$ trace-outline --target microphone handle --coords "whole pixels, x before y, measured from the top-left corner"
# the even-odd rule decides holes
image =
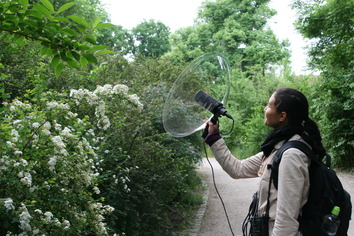
[[[204,139],[206,138],[209,132],[208,131],[209,126],[208,123],[204,129],[203,133],[201,137]]]
[[[204,129],[203,133],[201,137],[205,139],[207,136],[209,132],[209,130],[208,132],[209,126],[208,123]],[[211,121],[215,126],[218,122],[218,116],[214,115],[211,119]]]
[[[211,121],[215,126],[218,122],[218,116],[220,115],[214,115],[211,119]]]

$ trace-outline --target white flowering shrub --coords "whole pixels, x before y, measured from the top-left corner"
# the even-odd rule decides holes
[[[141,110],[143,107],[136,95],[128,94],[128,87],[124,85],[111,85],[107,84],[92,91],[83,89],[71,90],[70,95],[50,92],[42,94],[41,99],[35,99],[27,101],[15,100],[11,103],[6,104],[1,114],[0,135],[1,144],[0,165],[0,235],[106,235],[111,233],[105,222],[105,216],[113,211],[113,207],[106,205],[100,195],[98,184],[102,171],[100,164],[102,160],[98,153],[105,153],[100,149],[100,145],[105,139],[104,134],[109,129],[111,122],[107,113],[107,102],[129,109]],[[124,113],[114,119],[122,119]]]

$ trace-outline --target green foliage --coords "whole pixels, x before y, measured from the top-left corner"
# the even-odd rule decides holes
[[[144,21],[132,29],[132,35],[135,41],[136,46],[133,49],[132,54],[139,54],[146,57],[159,57],[166,52],[170,50],[170,45],[168,41],[169,34],[170,32],[168,27],[161,22],[155,22],[152,20],[148,21]]]
[[[269,131],[269,129],[264,124],[264,108],[266,105],[270,96],[274,92],[277,87],[281,86],[282,81],[273,75],[269,75],[265,77],[261,77],[256,80],[247,79],[244,73],[234,70],[232,74],[231,88],[230,95],[227,106],[228,111],[235,119],[235,130],[231,135],[225,138],[229,146],[236,155],[243,158],[247,157],[255,153],[259,152],[259,147]]]
[[[8,234],[19,234],[76,235],[80,234],[89,235],[106,235],[108,230],[103,220],[105,215],[115,210],[110,206],[102,204],[103,199],[99,197],[98,181],[103,171],[100,165],[102,159],[98,154],[99,146],[104,137],[100,136],[110,125],[105,108],[107,103],[114,103],[118,106],[123,107],[120,111],[126,111],[126,106],[135,107],[141,110],[141,105],[135,95],[129,95],[126,86],[120,85],[113,86],[105,85],[92,92],[85,90],[72,90],[70,95],[51,92],[42,93],[40,99],[26,95],[30,101],[26,102],[15,100],[5,106],[9,107],[1,112],[2,119],[0,127],[1,138],[0,169],[0,183],[2,187],[0,191],[1,235]]]
[[[121,26],[111,26],[113,27],[99,29],[97,35],[97,41],[98,43],[106,46],[111,50],[115,52],[120,55],[126,55],[132,52],[132,50],[134,47],[134,42],[132,34]]]
[[[135,61],[130,63],[120,55],[100,57],[101,66],[96,68],[85,62],[96,62],[100,53],[106,50],[96,42],[106,44],[111,49],[125,53],[131,51],[130,42],[116,43],[130,38],[129,32],[119,27],[105,27],[110,25],[87,18],[87,13],[92,10],[90,6],[83,10],[66,0],[50,1],[36,1],[12,1],[28,24],[25,28],[14,27],[17,33],[29,34],[29,40],[12,40],[18,36],[10,35],[5,29],[1,33],[1,85],[0,96],[8,102],[2,101],[1,144],[0,170],[1,174],[0,213],[1,235],[9,231],[18,234],[25,232],[55,235],[100,235],[118,233],[156,235],[169,234],[188,223],[188,212],[200,202],[193,191],[200,183],[194,167],[201,157],[199,148],[201,139],[197,136],[177,140],[166,136],[162,125],[161,112],[166,94],[182,68],[167,61],[159,61],[136,56]],[[12,104],[28,104],[32,106],[15,117],[10,115],[13,111]],[[128,87],[117,84],[121,82],[128,85],[144,99],[140,99],[135,95],[127,95]],[[91,73],[70,70],[77,66],[86,66]],[[7,165],[15,163],[18,154],[20,164],[10,172]],[[62,138],[61,148],[56,146],[51,135]],[[12,8],[3,11],[7,17],[17,17]],[[113,88],[121,90],[124,96],[112,96]],[[140,101],[146,105],[142,113],[132,108],[141,105]],[[18,130],[19,135],[15,145],[12,136],[16,134],[14,130]],[[31,176],[32,180],[30,187],[24,184]],[[76,51],[75,42],[80,42],[80,48]],[[95,86],[108,83],[116,85],[112,86]],[[70,62],[63,60],[63,56],[71,58]],[[86,174],[91,177],[91,183],[87,182]],[[54,66],[58,80],[50,65]],[[61,91],[48,93],[49,89]],[[106,96],[104,101],[96,98]],[[65,42],[68,48],[61,48]],[[53,42],[51,37],[58,37]],[[86,3],[78,0],[78,4]],[[31,41],[41,42],[36,44]]]
[[[80,17],[86,20],[91,24],[98,18],[102,20],[102,22],[109,22],[109,18],[107,13],[104,8],[100,0],[74,0],[76,1],[68,0],[50,0],[54,8],[54,9],[58,9],[65,4],[75,2],[75,3],[76,4],[62,12],[61,13],[62,15],[66,17],[71,15],[75,15]],[[38,0],[34,0],[31,2],[35,2],[39,3],[42,1]]]
[[[134,91],[139,92],[140,100],[144,105],[144,109],[142,113],[129,110],[123,121],[111,119],[111,126],[101,150],[108,150],[108,153],[101,153],[104,157],[103,168],[107,174],[100,186],[101,192],[107,203],[116,209],[111,215],[107,217],[108,225],[120,233],[124,232],[129,235],[170,235],[179,224],[184,225],[188,224],[188,216],[185,212],[201,202],[194,198],[192,190],[198,187],[200,181],[195,172],[195,166],[201,158],[200,149],[201,138],[197,135],[182,139],[176,139],[167,136],[163,128],[162,119],[162,111],[165,98],[172,84],[182,69],[165,60],[158,60],[150,58],[138,57],[136,61],[129,63],[118,57],[112,57],[107,63],[93,72],[92,76],[96,78],[96,83],[124,82]],[[111,116],[115,117],[113,107]]]
[[[57,10],[55,10],[53,4],[47,0],[41,0],[41,4],[37,3],[29,4],[28,0],[17,0],[13,1],[5,1],[0,4],[0,10],[1,14],[0,21],[0,30],[12,36],[12,40],[21,45],[26,38],[40,43],[42,48],[41,53],[42,56],[51,56],[51,64],[55,69],[56,76],[60,75],[65,65],[77,69],[81,67],[85,67],[87,63],[97,63],[96,56],[108,53],[111,53],[102,46],[98,46],[93,32],[98,29],[113,25],[106,23],[100,23],[98,19],[90,25],[84,18],[74,15],[66,17],[61,16],[61,13],[72,7],[75,3],[74,2],[66,3]]]
[[[316,108],[317,114],[321,119],[321,124],[324,132],[323,133],[324,141],[328,150],[334,158],[334,162],[335,166],[348,168],[354,166],[353,156],[354,156],[353,150],[354,144],[353,118],[354,110],[353,111],[354,103],[354,91],[353,93],[354,82],[352,77],[348,76],[345,71],[329,71],[322,74],[326,78],[330,78],[332,79],[324,84],[323,80],[319,85],[319,89],[316,93],[317,97],[316,102]]]
[[[325,142],[329,150],[335,158],[335,165],[342,167],[354,167],[354,161],[353,144],[354,131],[353,120],[354,108],[353,104],[354,98],[353,91],[354,81],[353,77],[354,53],[353,43],[354,33],[354,26],[353,12],[354,2],[350,0],[333,1],[331,0],[325,2],[316,0],[307,2],[299,1],[295,1],[295,7],[301,14],[297,26],[301,33],[306,37],[316,41],[310,49],[310,64],[316,69],[320,70],[321,74],[320,78],[317,82],[316,98],[316,111],[321,120],[324,133]]]
[[[204,53],[216,51],[222,52],[227,55],[232,68],[239,69],[244,72],[247,72],[246,77],[255,77],[256,74],[265,75],[265,71],[273,65],[288,65],[290,54],[286,47],[290,46],[286,41],[279,43],[274,34],[266,25],[268,19],[276,13],[267,6],[268,1],[253,1],[249,0],[245,1],[219,0],[217,1],[207,1],[203,3],[196,22],[196,26],[182,29],[170,36],[172,49],[165,57],[175,60],[189,61]]]
[[[311,1],[309,5],[305,6],[301,5],[298,10],[306,13],[298,21],[297,27],[306,38],[314,39],[318,39],[310,51],[311,63],[314,67],[323,70],[328,70],[329,64],[332,68],[353,69],[353,46],[354,31],[353,28],[354,22],[352,10],[354,5],[353,1],[348,0],[334,1],[330,0],[322,4],[318,1]]]

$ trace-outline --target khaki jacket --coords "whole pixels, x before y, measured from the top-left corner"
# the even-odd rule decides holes
[[[310,160],[306,155],[296,148],[290,148],[284,152],[279,166],[278,185],[277,191],[272,183],[271,187],[269,221],[269,236],[300,236],[298,218],[301,213],[301,209],[306,202],[309,190],[309,173],[308,171]],[[270,175],[270,169],[267,168],[267,165],[272,163],[274,155],[284,142],[284,140],[276,144],[273,151],[268,157],[264,157],[262,152],[243,160],[236,159],[231,153],[227,147],[223,139],[218,139],[211,147],[213,154],[222,167],[234,179],[243,178],[260,177],[259,188],[259,215],[264,215],[266,210]],[[305,142],[299,135],[295,135],[289,140],[298,140]]]

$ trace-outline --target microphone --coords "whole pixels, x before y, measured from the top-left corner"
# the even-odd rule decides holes
[[[211,112],[217,117],[221,116],[225,116],[231,119],[233,119],[233,117],[229,114],[227,112],[222,103],[217,100],[203,91],[204,90],[200,90],[195,94],[194,99],[195,101],[203,107]]]

